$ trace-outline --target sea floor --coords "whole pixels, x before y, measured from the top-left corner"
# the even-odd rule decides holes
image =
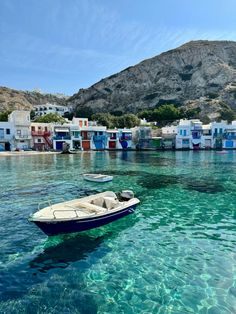
[[[186,152],[93,152],[70,155],[55,154],[14,157],[4,156],[0,160],[0,313],[80,313],[85,314],[102,313],[130,313],[217,314],[236,313],[236,151],[220,155],[213,151]],[[28,216],[37,210],[38,202],[50,200],[55,203],[107,190],[120,191],[125,189],[132,189],[141,202],[133,214],[100,228],[81,233],[47,237],[33,224],[27,221]],[[91,172],[111,174],[115,177],[112,182],[101,184],[83,181],[82,174]]]

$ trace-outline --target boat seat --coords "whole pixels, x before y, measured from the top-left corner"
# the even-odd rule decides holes
[[[105,209],[105,208],[101,206],[96,205],[88,202],[82,202],[78,204],[78,209],[82,207],[83,208],[96,213],[100,213],[106,210]]]
[[[118,199],[113,197],[107,197],[109,196],[103,198],[104,200],[104,206],[107,210],[111,210],[118,206],[119,204],[119,203]]]
[[[104,207],[104,197],[101,197],[91,200],[90,204],[101,207]]]

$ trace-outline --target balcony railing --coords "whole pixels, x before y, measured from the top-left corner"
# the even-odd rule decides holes
[[[236,139],[236,135],[228,134],[224,134],[223,138],[229,140],[235,140]]]
[[[94,135],[93,138],[94,141],[105,141],[106,140],[106,136],[104,135]]]
[[[19,134],[15,134],[15,139],[23,140],[26,139],[31,139],[32,138],[31,134],[25,134],[21,135]]]
[[[190,129],[193,131],[201,131],[202,130],[202,126],[194,126],[194,127]]]
[[[223,133],[213,133],[213,137],[215,138],[222,139],[223,137]]]
[[[80,134],[78,133],[79,134],[75,133],[72,133],[72,137],[71,135],[72,138],[81,139],[82,138]]]
[[[71,140],[71,136],[69,135],[63,136],[59,135],[55,135],[54,137],[53,135],[53,140]]]
[[[199,134],[192,134],[192,138],[195,139],[200,139],[201,137],[201,135]]]
[[[121,137],[120,135],[120,140],[132,140],[132,135],[122,135]]]
[[[31,135],[34,136],[50,136],[51,134],[51,132],[49,131],[31,131]]]

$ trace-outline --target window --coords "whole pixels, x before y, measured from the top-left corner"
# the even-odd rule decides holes
[[[35,130],[35,126],[32,126],[31,129],[32,132],[36,131]]]
[[[21,130],[17,130],[17,135],[21,135]]]
[[[183,130],[183,136],[186,136],[187,135],[187,131],[185,130]]]
[[[6,134],[9,135],[10,135],[10,129],[6,129]]]
[[[103,135],[103,132],[101,131],[100,130],[99,135]]]
[[[220,128],[219,131],[220,134],[224,133],[223,132],[222,128]]]
[[[38,139],[38,143],[41,143],[41,139]]]
[[[182,135],[182,129],[180,129],[180,135]]]

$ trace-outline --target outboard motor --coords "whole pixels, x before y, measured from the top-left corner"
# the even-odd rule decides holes
[[[134,194],[132,190],[124,190],[120,193],[120,197],[123,201],[127,201],[133,198],[134,198]]]

